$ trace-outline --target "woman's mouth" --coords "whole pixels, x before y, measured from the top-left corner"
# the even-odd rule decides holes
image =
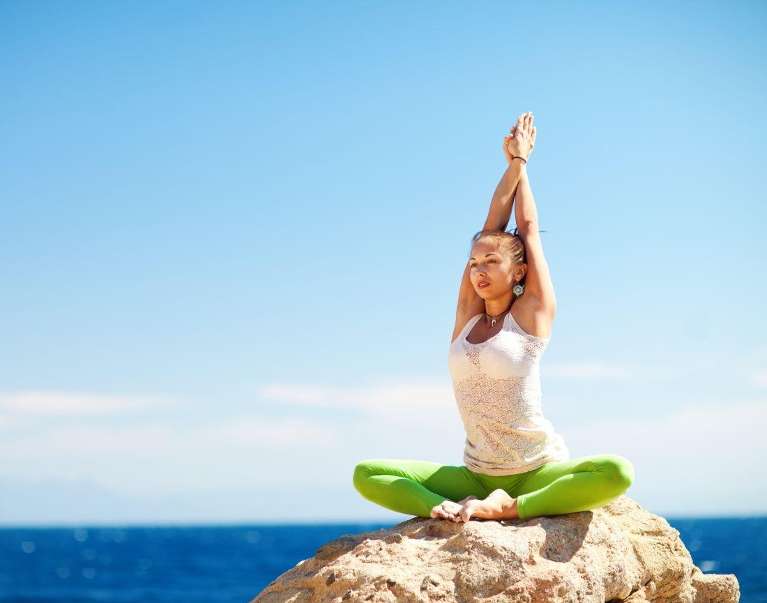
[[[485,281],[480,281],[477,286],[479,287],[477,288],[483,288],[489,286],[489,283]]]

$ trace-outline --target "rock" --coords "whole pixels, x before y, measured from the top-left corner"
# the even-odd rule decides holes
[[[271,582],[251,603],[388,602],[523,602],[527,603],[574,602],[738,602],[739,585],[735,575],[703,574],[694,564],[678,533],[666,520],[647,511],[624,494],[602,507],[589,511],[519,520],[471,520],[465,523],[415,517],[388,529],[340,537],[320,547],[313,558],[304,560]]]

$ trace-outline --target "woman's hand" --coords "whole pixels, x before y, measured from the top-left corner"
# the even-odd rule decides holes
[[[529,159],[535,144],[536,134],[536,129],[533,123],[534,119],[531,111],[521,114],[514,126],[510,130],[510,134],[505,136],[503,142],[503,150],[508,164],[510,164],[514,156],[521,157],[525,159]]]

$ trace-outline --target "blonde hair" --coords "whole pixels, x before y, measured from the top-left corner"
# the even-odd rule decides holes
[[[481,239],[492,239],[496,240],[500,249],[511,259],[513,264],[524,263],[526,260],[525,247],[516,227],[513,232],[494,230],[480,230],[471,238],[471,245]]]

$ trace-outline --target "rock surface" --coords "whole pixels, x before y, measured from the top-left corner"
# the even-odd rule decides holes
[[[694,564],[678,533],[666,520],[647,511],[624,494],[602,507],[589,511],[520,520],[471,520],[465,523],[415,517],[390,528],[353,535],[345,535],[320,547],[313,558],[304,560],[271,582],[251,603],[380,602],[545,602],[657,602],[722,603],[739,601],[739,584],[734,574],[703,574]]]

